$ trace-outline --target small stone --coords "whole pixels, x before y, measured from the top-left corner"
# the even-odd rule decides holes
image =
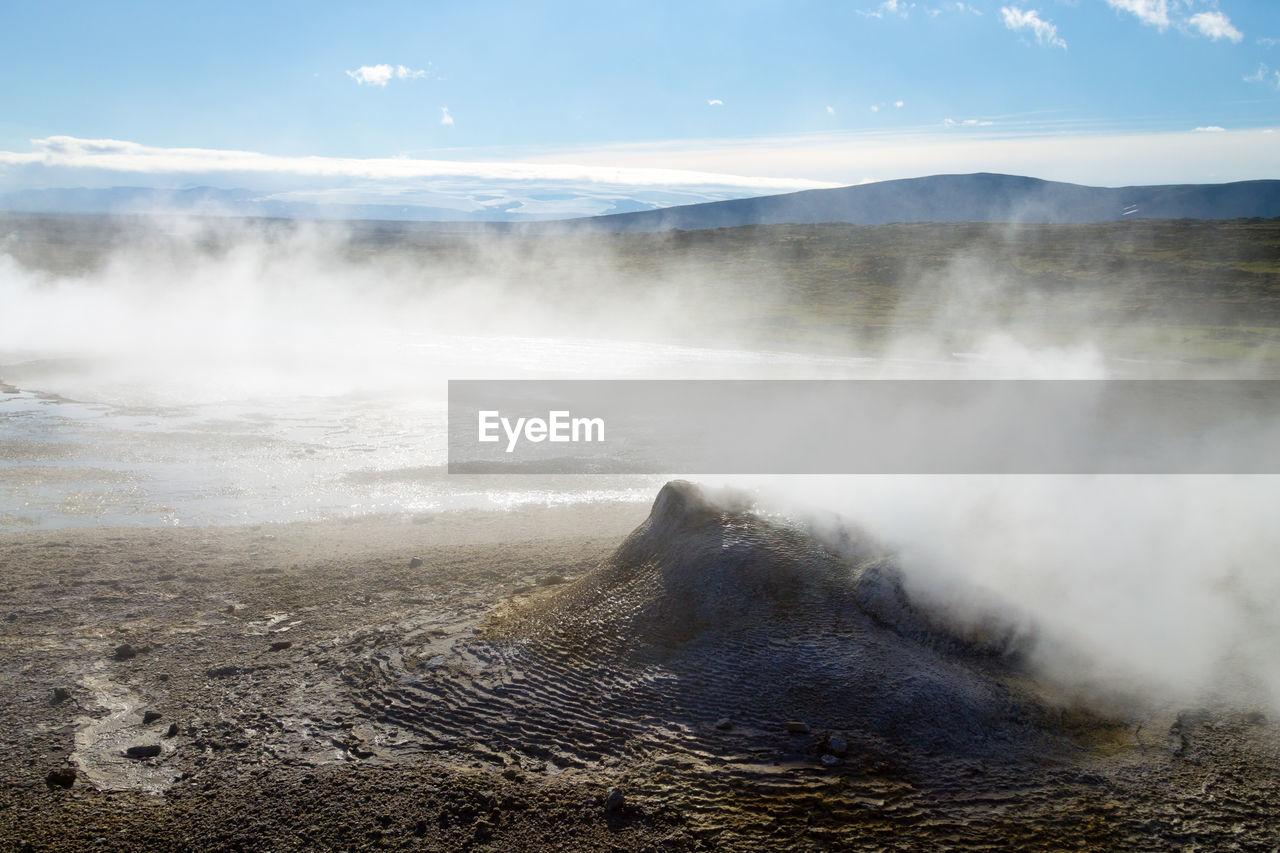
[[[837,756],[830,754],[823,754],[820,758],[820,763],[825,767],[833,767],[839,764],[840,760]]]
[[[142,723],[143,721],[143,725],[148,725],[162,718],[162,713],[154,710],[148,710],[144,712]]]
[[[716,721],[715,728],[721,730],[728,730],[732,728],[733,724],[730,718],[726,717],[722,717]]]
[[[177,723],[173,721],[169,726],[166,732],[165,737],[170,738],[177,736],[179,733],[179,727]]]
[[[1263,712],[1255,710],[1247,713],[1244,718],[1245,723],[1249,725],[1261,725],[1266,723],[1267,719],[1266,715]]]
[[[476,842],[483,843],[488,842],[493,838],[494,830],[493,824],[487,819],[482,818],[474,823],[474,838]]]
[[[50,789],[61,788],[69,788],[73,786],[77,777],[77,770],[73,767],[62,767],[50,771],[46,777],[46,784]]]
[[[56,704],[61,703],[71,698],[71,693],[66,687],[58,687],[53,690],[52,700]]]
[[[129,747],[124,751],[124,755],[128,758],[138,760],[156,757],[161,754],[161,748],[159,744],[147,744],[145,745],[137,745]]]
[[[292,647],[292,641],[280,641],[272,642],[270,646],[270,651],[280,651],[288,649]]]
[[[127,642],[116,647],[114,651],[114,657],[118,660],[128,660],[136,657],[137,653],[136,649]]]
[[[848,750],[848,745],[846,739],[841,735],[837,733],[833,733],[828,736],[827,742],[827,746],[831,753],[837,756],[844,756]]]
[[[613,814],[620,812],[625,807],[625,796],[622,790],[617,787],[612,787],[608,789],[605,799],[604,808],[606,813]]]
[[[793,734],[806,734],[810,732],[810,727],[806,722],[793,720],[786,722],[785,727],[787,732]]]
[[[409,568],[414,569],[419,568],[424,565],[424,560],[419,556],[412,556],[409,562]]]
[[[537,583],[541,586],[550,586],[559,585],[569,582],[566,577],[557,573],[551,573],[538,579]]]

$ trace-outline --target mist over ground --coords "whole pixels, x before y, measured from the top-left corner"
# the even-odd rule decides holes
[[[660,479],[558,480],[448,478],[443,474],[445,381],[466,378],[1275,378],[1280,337],[1279,226],[1273,222],[1140,222],[1071,226],[980,225],[776,226],[628,235],[457,235],[425,228],[180,218],[120,219],[9,217],[0,238],[0,380],[8,386],[1,521],[8,530],[121,517],[100,507],[127,499],[137,519],[187,523],[270,520],[502,505],[503,493],[525,502],[648,500]],[[1246,702],[1280,707],[1278,532],[1270,521],[1280,489],[1273,477],[881,477],[729,479],[759,489],[766,507],[802,517],[815,509],[847,516],[898,552],[912,593],[963,614],[994,607],[1035,632],[1032,661],[1065,689],[1112,708],[1136,696],[1174,703]],[[450,503],[449,494],[479,491],[488,503]]]

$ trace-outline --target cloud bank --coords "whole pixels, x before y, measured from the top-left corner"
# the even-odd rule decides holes
[[[242,150],[155,147],[127,141],[54,136],[32,140],[35,152],[0,152],[0,166],[42,166],[48,168],[98,170],[149,175],[164,174],[282,174],[318,178],[348,178],[383,181],[429,178],[471,178],[503,181],[547,180],[632,186],[708,185],[777,192],[833,186],[829,181],[749,176],[675,169],[616,167],[520,162],[430,160],[404,157],[382,158],[350,158],[311,156],[289,157]],[[453,118],[443,108],[441,123],[450,124]]]

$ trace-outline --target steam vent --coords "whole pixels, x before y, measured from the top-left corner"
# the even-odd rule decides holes
[[[962,791],[969,773],[991,760],[1005,764],[1070,746],[1031,697],[1014,686],[1020,679],[1009,633],[993,629],[963,635],[907,599],[894,564],[874,545],[846,527],[825,535],[757,514],[742,494],[710,494],[696,485],[676,480],[660,490],[649,516],[598,568],[569,585],[525,593],[489,616],[481,632],[440,653],[436,647],[384,649],[347,680],[369,717],[407,731],[419,748],[530,772],[620,773],[629,791],[661,795],[694,775],[702,792],[691,807],[709,825],[728,827],[742,819],[742,796],[753,797],[751,821],[803,807],[859,811],[905,790],[899,774],[919,774]]]

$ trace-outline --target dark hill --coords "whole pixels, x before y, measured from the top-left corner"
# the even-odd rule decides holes
[[[1280,217],[1280,180],[1257,180],[1222,184],[1143,186],[1116,188],[1091,187],[1015,176],[981,173],[965,175],[944,175],[691,205],[575,220],[573,224],[592,230],[624,231],[693,230],[763,224],[840,222],[861,225],[877,225],[901,222],[955,222],[1088,223],[1130,219],[1223,219]]]

